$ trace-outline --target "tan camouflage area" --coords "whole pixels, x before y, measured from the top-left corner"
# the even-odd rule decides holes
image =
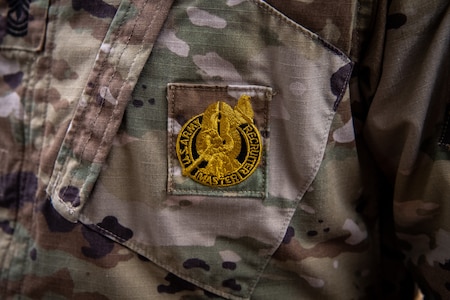
[[[355,1],[293,0],[114,0],[0,1],[0,299],[414,299],[420,289],[427,299],[446,299],[450,297],[450,208],[447,200],[450,189],[449,152],[450,147],[449,64],[450,9],[448,1],[366,0]],[[224,101],[233,106],[242,94],[251,96],[255,122],[263,141],[263,158],[254,174],[238,185],[223,188],[202,185],[183,175],[176,157],[174,141],[182,126],[215,101]]]

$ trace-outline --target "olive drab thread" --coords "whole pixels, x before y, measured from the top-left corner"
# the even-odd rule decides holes
[[[262,154],[262,144],[260,134],[253,121],[254,114],[251,103],[251,97],[247,95],[242,95],[234,108],[222,101],[218,101],[208,106],[203,113],[195,116],[185,123],[177,137],[176,150],[178,158],[182,168],[182,174],[201,184],[212,187],[222,187],[236,185],[247,179],[257,168],[260,162]]]

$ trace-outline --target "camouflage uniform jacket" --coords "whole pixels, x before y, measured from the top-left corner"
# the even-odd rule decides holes
[[[0,299],[413,299],[418,289],[431,299],[450,299],[450,150],[449,65],[450,10],[448,0],[346,0],[336,1],[314,0],[0,0]]]

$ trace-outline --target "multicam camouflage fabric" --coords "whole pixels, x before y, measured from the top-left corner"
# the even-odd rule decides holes
[[[445,144],[448,135],[445,109],[448,98],[449,4],[444,1],[346,1],[210,0],[61,1],[27,0],[0,2],[0,124],[0,299],[340,299],[413,299],[417,286],[429,297],[443,300],[450,294],[450,210],[447,203],[449,157]],[[183,125],[217,100],[234,104],[243,93],[252,97],[254,121],[262,137],[263,155],[258,170],[242,183],[224,188],[202,185],[183,175],[173,142]],[[183,92],[171,93],[172,87],[183,87]]]

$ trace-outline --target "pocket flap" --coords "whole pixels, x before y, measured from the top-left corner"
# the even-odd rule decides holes
[[[173,6],[133,92],[133,100],[127,104],[120,130],[115,139],[109,141],[111,149],[105,164],[95,165],[100,175],[94,186],[89,174],[77,173],[77,180],[81,178],[93,186],[92,193],[83,197],[79,220],[91,228],[128,247],[179,277],[215,294],[231,299],[249,298],[269,260],[282,241],[290,221],[300,201],[314,179],[322,161],[336,109],[348,86],[352,63],[346,56],[311,32],[283,16],[263,1],[240,1],[236,4],[229,1],[178,1]],[[255,172],[255,181],[250,177],[240,185],[223,188],[203,184],[179,174],[181,165],[177,166],[175,134],[190,122],[200,115],[207,114],[210,106],[224,98],[223,110],[211,108],[209,116],[215,118],[214,114],[223,111],[228,119],[223,125],[225,129],[222,138],[229,133],[233,141],[238,142],[239,130],[235,127],[231,133],[232,111],[241,95],[249,92],[256,85],[252,110],[256,111],[255,124],[263,137],[264,169]],[[209,152],[207,144],[218,135],[214,132],[199,139],[204,151],[214,160],[228,150]],[[172,82],[191,83],[195,87],[185,85],[174,95],[169,94],[181,86]],[[208,126],[219,133],[217,118]],[[239,154],[227,155],[222,162],[237,158]],[[211,164],[215,170],[223,170],[219,162]],[[196,131],[198,126],[192,126],[191,133]],[[271,99],[265,93],[272,90]],[[241,143],[245,144],[246,138],[241,136]],[[203,88],[202,97],[196,96]],[[257,176],[266,176],[262,182]],[[166,159],[172,152],[171,161]]]

